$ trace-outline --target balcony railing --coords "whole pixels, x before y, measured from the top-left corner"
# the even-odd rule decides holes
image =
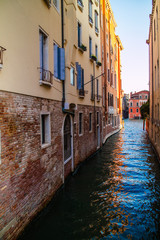
[[[46,70],[42,68],[38,68],[40,71],[40,85],[44,84],[50,86],[52,86],[53,81],[52,80],[53,74],[48,70]]]

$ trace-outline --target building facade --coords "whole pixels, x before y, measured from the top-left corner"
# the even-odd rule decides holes
[[[129,94],[126,94],[124,93],[122,104],[123,119],[127,119],[129,116]]]
[[[129,119],[140,119],[141,117],[140,108],[143,104],[147,102],[149,98],[149,91],[145,90],[142,91],[133,93],[132,92],[130,93],[129,106]]]
[[[108,30],[109,42],[108,50],[110,63],[106,69],[102,60],[108,62],[107,58],[102,57],[103,52],[101,45],[102,38],[101,33],[101,21],[100,2],[96,0],[73,0],[55,1],[48,0],[22,1],[16,0],[12,3],[8,0],[1,0],[0,5],[0,132],[0,189],[1,193],[0,204],[0,239],[15,239],[24,228],[33,218],[49,201],[64,182],[68,175],[75,170],[78,165],[101,147],[108,133],[112,134],[120,129],[121,93],[120,60],[120,53],[122,46],[119,37],[114,33],[115,21],[112,12],[112,21],[106,27],[112,30]],[[106,103],[102,105],[104,94],[104,79],[102,75],[106,76],[107,85],[106,96]],[[108,6],[107,12],[112,7]],[[105,118],[105,125],[102,125]],[[108,69],[113,69],[109,73]],[[116,76],[113,81],[113,75]]]
[[[121,42],[119,36],[116,35],[115,30],[116,26],[117,26],[109,0],[101,0],[100,11],[101,18],[100,19],[101,36],[102,66],[102,74],[103,72],[102,81],[102,102],[103,124],[103,142],[106,142],[107,137],[120,130],[122,123],[122,97],[121,74],[121,67],[120,54],[123,47]]]
[[[160,3],[158,0],[154,0],[153,2],[152,0],[152,12],[150,15],[150,20],[149,37],[147,41],[147,42],[149,46],[149,77],[150,99],[150,110],[149,129],[149,136],[152,143],[160,159],[160,77],[159,72],[160,50],[160,46],[159,48],[160,40]]]

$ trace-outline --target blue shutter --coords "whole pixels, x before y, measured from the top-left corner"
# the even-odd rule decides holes
[[[55,43],[54,46],[54,77],[58,78],[58,47]]]
[[[59,48],[59,76],[60,80],[65,80],[65,52],[64,48]]]
[[[82,73],[81,69],[81,65],[78,64],[77,69],[77,89],[81,89],[81,84],[82,74],[81,71]]]

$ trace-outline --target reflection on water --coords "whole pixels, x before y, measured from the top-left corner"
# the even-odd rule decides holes
[[[72,177],[60,193],[42,213],[38,220],[29,228],[21,239],[32,239],[36,240],[45,239],[81,240],[94,239],[160,239],[160,167],[152,149],[146,133],[142,129],[142,121],[127,121],[125,123],[125,128],[119,133],[108,139],[102,150],[98,152],[98,154],[88,161],[79,169],[78,174]]]

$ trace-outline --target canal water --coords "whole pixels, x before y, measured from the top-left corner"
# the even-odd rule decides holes
[[[90,239],[94,240],[101,239],[160,239],[160,166],[151,146],[150,142],[146,133],[143,129],[143,124],[141,120],[130,121],[126,119],[125,127],[117,134],[109,138],[101,150],[93,157],[85,162],[79,169],[76,174],[72,176],[61,190],[49,205],[39,216],[26,230],[20,239],[23,240],[84,240]]]

